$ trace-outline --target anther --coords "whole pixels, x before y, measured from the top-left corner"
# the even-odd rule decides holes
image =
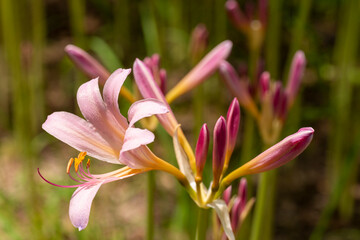
[[[70,158],[70,160],[68,162],[66,171],[67,171],[68,174],[70,171],[70,169],[74,161],[74,158]]]

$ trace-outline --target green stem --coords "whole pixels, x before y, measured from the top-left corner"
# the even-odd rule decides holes
[[[284,69],[284,76],[283,74],[284,79],[286,79],[288,75],[289,67],[290,65],[295,52],[299,49],[301,49],[301,42],[303,39],[305,30],[305,26],[311,9],[312,1],[313,0],[303,0],[299,2],[298,13],[293,29],[292,34],[290,48],[287,59],[286,66]]]
[[[196,240],[205,240],[206,238],[206,233],[208,222],[207,223],[208,217],[208,212],[209,210],[201,208],[198,208],[197,229],[196,227]]]
[[[153,240],[154,238],[154,202],[155,182],[155,173],[154,171],[150,171],[147,175],[147,208],[146,227],[146,240]]]
[[[335,115],[333,125],[333,131],[330,137],[329,166],[328,174],[330,186],[335,186],[336,182],[339,181],[340,169],[345,169],[341,166],[344,164],[343,158],[344,154],[348,151],[349,145],[347,141],[348,134],[353,134],[350,126],[352,95],[353,90],[349,73],[354,66],[356,61],[359,43],[359,30],[360,22],[357,16],[357,13],[360,9],[358,1],[353,0],[349,1],[345,1],[342,7],[340,16],[342,16],[339,30],[337,34],[337,40],[335,48],[335,62],[337,66],[337,78],[334,83],[331,96],[333,96],[332,103]],[[353,212],[354,201],[350,193],[350,184],[345,185],[346,189],[341,197],[340,206],[340,215],[343,220],[349,220]],[[355,175],[356,172],[352,172],[351,175]],[[352,170],[356,171],[356,167]]]
[[[38,130],[41,122],[44,118],[45,112],[45,95],[44,91],[43,70],[43,51],[45,43],[45,17],[44,4],[43,0],[34,0],[31,5],[32,15],[32,38],[34,49],[32,58],[31,73],[29,77],[30,79],[30,84],[29,89],[30,94],[31,110],[33,129]]]

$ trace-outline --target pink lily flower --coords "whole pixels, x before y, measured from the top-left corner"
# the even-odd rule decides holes
[[[184,177],[178,169],[154,155],[146,145],[154,141],[154,134],[148,130],[134,127],[135,123],[141,119],[156,114],[164,114],[168,112],[168,108],[161,101],[154,99],[141,100],[133,103],[128,112],[128,120],[120,113],[118,102],[119,92],[126,78],[130,74],[131,69],[118,69],[108,79],[105,83],[102,96],[99,87],[98,77],[81,85],[77,93],[77,100],[84,119],[73,114],[65,112],[56,112],[50,115],[42,126],[45,131],[72,147],[81,152],[77,158],[70,159],[67,170],[70,177],[79,184],[67,186],[58,185],[48,181],[39,173],[46,182],[59,187],[77,187],[70,201],[69,213],[72,224],[80,230],[84,229],[88,223],[91,205],[96,194],[102,184],[126,178],[144,172],[152,170],[161,170],[173,174],[181,181]],[[89,159],[85,169],[82,163],[86,155],[114,164],[122,164],[126,166],[112,172],[104,174],[91,174],[89,170],[90,164]],[[74,164],[77,179],[70,174],[70,167]]]

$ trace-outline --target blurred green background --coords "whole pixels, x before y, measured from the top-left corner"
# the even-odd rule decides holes
[[[47,115],[55,111],[78,112],[75,97],[77,86],[87,80],[65,55],[64,48],[67,44],[74,44],[88,51],[112,71],[120,67],[131,68],[136,57],[141,59],[154,53],[160,53],[163,67],[168,71],[168,90],[190,70],[189,43],[192,30],[199,23],[205,24],[209,32],[209,50],[223,40],[230,39],[234,45],[229,61],[234,64],[242,65],[248,61],[249,53],[246,37],[232,26],[227,17],[223,0],[106,0],[0,0],[0,164],[0,239],[144,239],[146,207],[146,176],[142,175],[103,186],[94,201],[88,227],[80,233],[72,226],[68,217],[68,204],[73,190],[56,188],[45,183],[37,174],[37,167],[51,181],[62,184],[71,184],[66,175],[66,165],[69,158],[77,154],[74,150],[44,132],[41,127]],[[300,94],[294,108],[290,113],[285,130],[286,134],[294,132],[301,126],[312,126],[315,130],[314,138],[308,149],[293,162],[279,170],[274,235],[274,239],[324,239],[360,239],[360,189],[358,171],[360,147],[360,79],[359,56],[360,0],[269,0],[268,23],[264,49],[261,54],[266,70],[270,64],[264,60],[271,59],[272,77],[276,79],[286,79],[290,60],[297,49],[303,50],[307,58],[307,65]],[[196,213],[195,206],[173,177],[157,172],[155,198],[155,239],[194,239]],[[219,115],[225,115],[232,96],[216,75],[201,86],[202,100],[199,104],[190,92],[173,103],[174,112],[193,145],[201,122],[208,122],[211,129]],[[159,128],[157,138],[160,144],[153,146],[156,152],[171,163],[175,161],[170,138]],[[256,0],[239,0],[243,9],[250,9],[256,5]],[[93,168],[103,172],[114,167],[94,161]],[[245,140],[240,132],[240,142],[233,156],[240,156]],[[122,113],[126,113],[128,104],[120,99]],[[260,153],[260,144],[255,144],[254,153]],[[246,127],[242,121],[241,133]],[[196,111],[200,103],[201,114]],[[126,82],[129,87],[132,83],[132,79]]]

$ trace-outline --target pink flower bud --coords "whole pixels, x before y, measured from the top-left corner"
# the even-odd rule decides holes
[[[225,118],[221,116],[216,123],[214,128],[213,141],[213,186],[218,186],[219,181],[223,170],[225,159],[226,152],[227,138],[227,131]]]
[[[160,68],[160,55],[158,54],[153,54],[151,58],[152,64],[153,67]]]
[[[230,185],[223,193],[223,199],[227,205],[230,203],[232,190],[232,186]]]
[[[227,115],[226,123],[227,127],[227,140],[228,144],[227,149],[229,155],[231,155],[235,146],[239,127],[240,119],[240,108],[238,100],[234,98],[228,110]]]
[[[225,4],[225,8],[227,12],[228,16],[230,20],[234,25],[237,28],[241,30],[245,30],[249,24],[249,20],[242,12],[236,0],[228,0]]]
[[[265,151],[238,169],[239,170],[243,171],[244,175],[258,173],[271,170],[281,166],[292,160],[305,150],[311,141],[314,133],[314,129],[310,127],[306,127],[300,129],[295,133],[287,137],[280,142]]]
[[[301,79],[303,76],[306,63],[306,59],[303,51],[297,51],[294,56],[291,66],[290,70],[287,84],[286,89],[286,93],[288,97],[288,107],[291,107],[296,97],[301,81]]]
[[[264,26],[268,25],[267,24],[267,18],[268,4],[268,0],[259,0],[258,4],[259,6],[258,5],[259,11],[259,19],[263,25]]]
[[[227,87],[233,95],[237,98],[241,105],[245,107],[253,116],[258,117],[259,113],[255,104],[248,90],[248,87],[246,83],[247,82],[241,81],[234,68],[228,62],[224,61],[220,64],[219,71],[221,78],[225,83]]]
[[[198,24],[194,29],[191,35],[190,46],[189,48],[191,57],[194,64],[202,57],[208,45],[208,38],[209,34],[205,25],[203,24]]]
[[[241,211],[245,208],[246,204],[247,196],[247,182],[246,178],[242,178],[240,181],[238,191],[238,196],[241,200],[241,207],[240,205]]]
[[[166,92],[167,82],[167,73],[165,69],[160,69],[159,75],[160,83],[160,88],[163,94],[167,93]]]
[[[206,162],[209,145],[209,131],[207,125],[208,124],[204,124],[201,129],[200,132],[197,143],[196,148],[195,156],[196,162],[196,167],[197,171],[196,175],[200,178],[201,181],[204,166]]]
[[[280,81],[276,81],[275,84],[273,96],[273,111],[274,115],[278,117],[280,113],[283,102],[284,93],[283,89],[282,84]]]
[[[292,160],[305,150],[311,141],[314,133],[314,129],[310,127],[300,128],[297,133],[292,134],[273,146],[242,166],[232,172],[225,177],[222,182],[223,187],[230,185],[234,180],[238,178],[246,175],[259,173],[271,170],[281,166]]]
[[[109,78],[110,74],[96,59],[91,56],[86,52],[80,48],[73,45],[68,45],[65,47],[65,51],[70,58],[77,67],[85,74],[90,78],[94,78],[99,77],[99,80],[100,84],[104,85],[105,81]]]
[[[190,71],[174,88],[170,90],[166,97],[166,98],[169,103],[181,95],[189,91],[201,83],[211,75],[217,70],[221,62],[229,56],[232,46],[232,41],[226,40],[218,45],[210,52]]]
[[[269,92],[270,88],[270,73],[268,72],[263,72],[260,76],[259,82],[260,94],[261,100],[263,100],[266,94]]]

